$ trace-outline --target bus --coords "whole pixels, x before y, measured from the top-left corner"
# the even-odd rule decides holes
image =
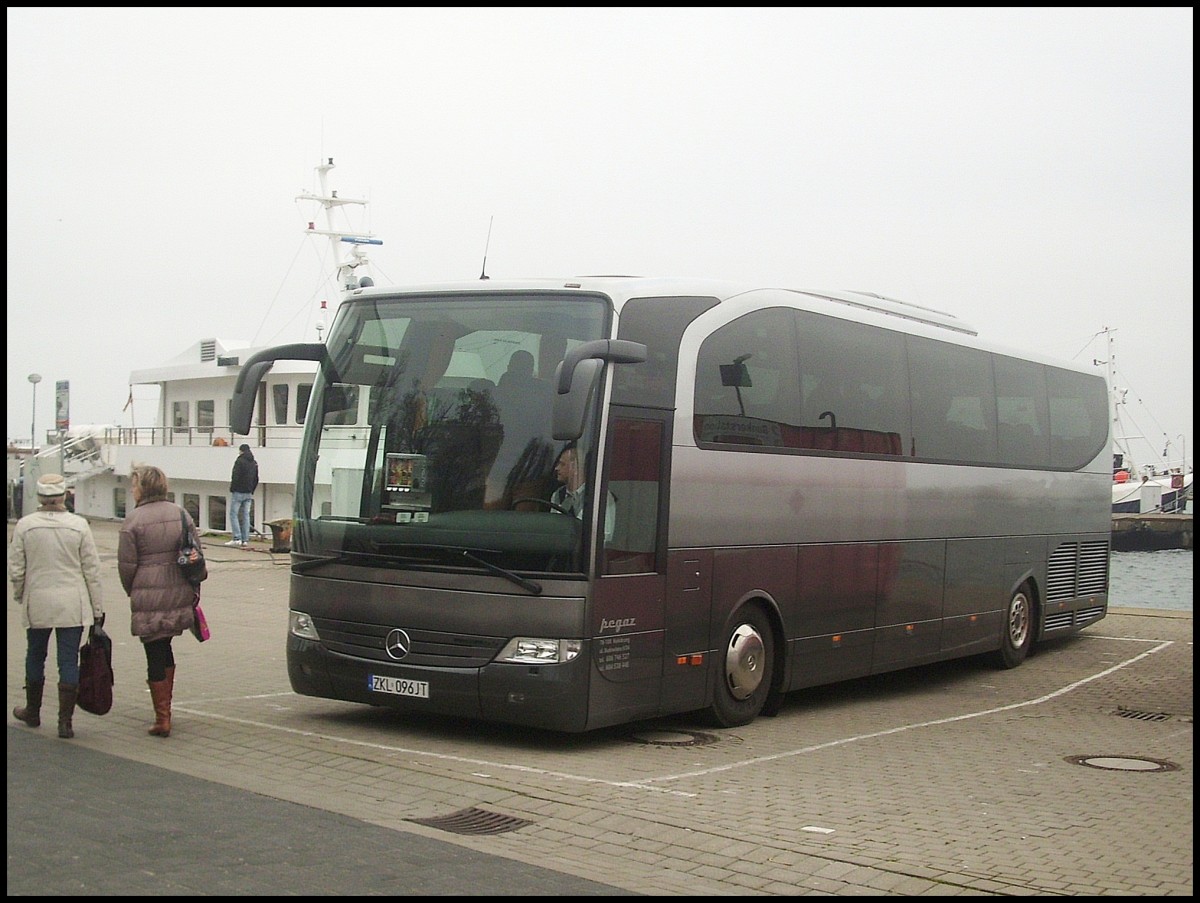
[[[286,645],[290,684],[298,694],[574,733],[680,713],[698,713],[720,728],[745,725],[799,689],[966,656],[989,656],[1000,668],[1018,667],[1038,642],[1071,634],[1106,617],[1109,581],[1111,445],[1105,376],[1079,366],[992,345],[956,316],[869,293],[796,290],[643,276],[559,280],[485,280],[396,288],[363,285],[346,292],[324,343],[285,345],[254,354],[240,370],[233,405],[234,430],[246,434],[272,363],[287,359],[317,361],[297,474]],[[567,507],[552,500],[560,486],[581,503]]]

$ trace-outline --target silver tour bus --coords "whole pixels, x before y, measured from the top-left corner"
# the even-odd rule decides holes
[[[786,290],[671,279],[599,277],[568,280],[481,281],[400,288],[360,287],[347,292],[324,343],[281,346],[252,356],[239,374],[233,426],[245,434],[273,361],[293,358],[318,362],[298,472],[292,543],[287,661],[292,688],[305,695],[574,732],[675,713],[702,711],[719,726],[742,725],[777,708],[788,691],[962,656],[988,655],[1002,668],[1019,666],[1036,642],[1068,634],[1104,618],[1108,600],[1111,459],[1106,380],[1085,368],[993,346],[954,316],[866,293]]]

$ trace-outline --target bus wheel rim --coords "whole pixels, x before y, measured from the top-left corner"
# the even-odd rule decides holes
[[[1030,615],[1028,602],[1024,594],[1019,594],[1013,598],[1009,613],[1009,636],[1011,644],[1016,648],[1023,646],[1030,628]]]
[[[762,638],[755,628],[748,624],[742,624],[732,634],[726,656],[725,663],[727,685],[731,694],[735,699],[742,700],[749,698],[758,689],[763,677],[765,647]]]

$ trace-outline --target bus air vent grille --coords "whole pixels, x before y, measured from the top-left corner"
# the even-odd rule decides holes
[[[1044,627],[1046,631],[1060,630],[1070,628],[1073,621],[1073,613],[1069,612],[1063,612],[1046,616]]]
[[[1064,542],[1055,551],[1048,562],[1046,595],[1047,601],[1055,602],[1084,596],[1101,594],[1107,592],[1108,582],[1108,543],[1104,541]]]
[[[1073,611],[1064,612],[1048,615],[1045,620],[1045,627],[1046,631],[1065,629],[1073,627],[1083,627],[1090,623],[1103,617],[1105,611],[1101,606]]]
[[[467,808],[447,815],[427,818],[410,818],[405,820],[452,833],[467,835],[491,835],[504,833],[516,830],[532,823],[528,820],[500,814],[477,808]]]

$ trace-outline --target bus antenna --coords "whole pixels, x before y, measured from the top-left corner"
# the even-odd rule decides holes
[[[490,243],[490,237],[494,216],[489,218],[489,227],[485,244],[485,251],[483,257],[483,262],[480,279],[485,280],[489,279],[486,273],[486,266],[487,254]]]

